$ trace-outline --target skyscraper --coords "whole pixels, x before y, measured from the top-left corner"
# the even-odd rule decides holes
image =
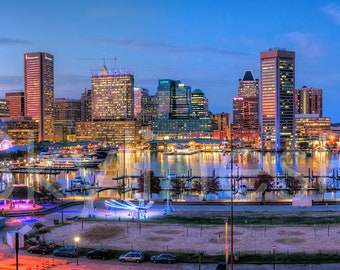
[[[238,96],[249,97],[257,97],[259,94],[259,90],[258,79],[254,79],[253,75],[251,70],[246,70],[242,79],[239,79]]]
[[[102,121],[113,120],[132,119],[134,116],[134,78],[133,73],[126,70],[121,70],[119,71],[107,69],[104,65],[100,71],[92,76],[92,91],[91,95],[92,109],[92,121]]]
[[[300,89],[296,89],[295,92],[295,106],[296,110],[295,113],[298,114],[318,114],[320,118],[321,116],[322,118],[322,89],[318,88],[307,88],[307,86],[304,86]]]
[[[258,83],[258,79],[254,79],[253,75],[251,70],[246,70],[244,74],[243,79],[239,79],[238,96],[233,98],[233,137],[239,137],[244,140],[253,142],[258,143],[259,133],[259,107],[258,103],[259,99],[258,95],[259,91]]]
[[[76,125],[76,122],[80,121],[81,101],[79,100],[75,100],[63,98],[58,98],[54,100],[55,108],[55,141],[72,141],[76,133],[75,129]]]
[[[10,92],[5,94],[5,98],[9,103],[9,111],[10,117],[17,117],[24,116],[24,92]]]
[[[135,118],[139,120],[141,119],[142,109],[142,101],[143,97],[148,96],[149,96],[149,90],[144,88],[138,87],[134,87],[134,112]]]
[[[141,113],[141,117],[140,122],[141,120],[142,125],[151,125],[151,122],[157,118],[157,104],[158,106],[157,100],[157,96],[153,95],[146,95],[142,96],[142,101],[141,105],[142,105]]]
[[[171,114],[170,103],[170,99],[171,93],[176,87],[176,81],[172,80],[159,80],[158,84],[157,93],[157,102],[158,106],[157,111],[158,117],[167,118],[169,118],[170,112]]]
[[[261,129],[262,149],[271,149],[276,151],[280,151],[289,148],[293,148],[295,143],[294,104],[295,78],[295,52],[283,50],[284,49],[273,49],[268,51],[260,53],[260,76],[261,92],[260,96],[261,102]]]
[[[92,108],[91,101],[91,89],[85,89],[84,93],[81,94],[81,121],[91,121],[92,119],[91,106]]]
[[[24,56],[24,84],[25,106],[25,116],[33,117],[32,119],[39,122],[39,141],[54,141],[54,61],[54,57],[50,54],[42,52],[36,52],[34,53],[26,53]]]
[[[192,113],[193,117],[199,118],[203,117],[207,117],[209,113],[208,104],[208,100],[205,96],[204,92],[203,91],[199,89],[195,89],[192,93],[191,97],[192,107]]]
[[[176,81],[176,87],[171,88],[170,95],[170,118],[189,118],[191,114],[191,87],[184,84],[179,81]]]

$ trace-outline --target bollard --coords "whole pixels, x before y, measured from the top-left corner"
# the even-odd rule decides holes
[[[47,260],[46,263],[45,268],[49,268],[49,260]]]
[[[41,269],[39,270],[45,270],[44,260],[41,265]]]
[[[39,270],[39,266],[37,264],[35,270]]]
[[[54,258],[52,258],[51,262],[51,266],[55,266]]]

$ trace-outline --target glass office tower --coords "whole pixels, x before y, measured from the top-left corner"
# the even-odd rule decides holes
[[[284,49],[273,49],[268,51],[260,53],[260,78],[261,120],[261,141],[263,150],[269,150],[280,151],[294,147],[295,140],[294,107],[295,75],[295,52],[283,50]]]

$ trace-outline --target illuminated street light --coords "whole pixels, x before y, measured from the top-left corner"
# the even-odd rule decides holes
[[[76,243],[76,253],[77,261],[77,265],[79,265],[79,255],[78,248],[78,244],[80,240],[80,239],[78,236],[74,238],[74,240]]]

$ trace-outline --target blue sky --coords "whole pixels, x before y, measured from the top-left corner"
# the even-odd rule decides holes
[[[51,53],[55,58],[55,97],[62,97],[78,99],[85,88],[91,88],[91,71],[102,68],[104,56],[107,68],[113,68],[115,56],[117,68],[129,68],[135,73],[135,86],[147,88],[152,95],[156,92],[158,79],[170,79],[179,80],[195,89],[199,88],[204,91],[209,100],[209,108],[213,113],[224,112],[232,113],[232,97],[237,94],[238,81],[247,69],[252,69],[255,77],[259,79],[259,52],[277,47],[296,52],[296,88],[304,86],[323,89],[324,117],[331,117],[333,123],[340,122],[340,116],[337,112],[340,95],[340,1],[300,0],[275,1],[265,0],[218,0],[212,1],[190,0],[111,0],[93,1],[81,0],[55,1],[19,0],[1,2],[0,29],[0,98],[6,92],[23,88],[23,53],[41,51]]]

